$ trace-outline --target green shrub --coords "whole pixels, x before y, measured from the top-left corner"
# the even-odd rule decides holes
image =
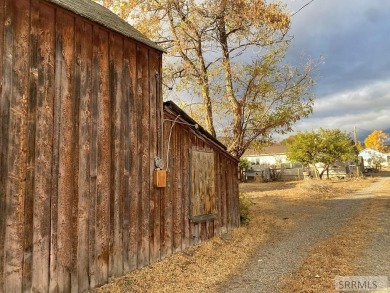
[[[251,205],[253,205],[253,201],[248,197],[246,193],[242,192],[240,192],[239,199],[240,216],[240,220],[242,224],[246,224],[249,223],[250,219],[250,212],[249,210]]]

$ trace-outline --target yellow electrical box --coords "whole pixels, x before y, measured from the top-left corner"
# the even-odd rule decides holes
[[[165,170],[154,170],[154,186],[158,188],[162,188],[166,187],[167,175],[167,171]]]

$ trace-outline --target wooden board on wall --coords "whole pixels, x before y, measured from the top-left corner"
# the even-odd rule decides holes
[[[29,81],[29,92],[27,120],[27,162],[25,203],[24,218],[25,216],[24,245],[23,280],[23,290],[26,291],[31,290],[32,284],[32,277],[33,259],[32,255],[33,251],[33,245],[34,231],[33,227],[34,201],[34,189],[36,156],[35,152],[36,144],[37,116],[38,77],[39,55],[38,29],[39,19],[39,9],[36,2],[31,2],[30,23],[30,31],[29,52],[30,56]]]
[[[55,98],[60,105],[59,112],[53,114],[59,116],[59,125],[58,129],[59,133],[58,147],[59,159],[58,196],[58,212],[57,238],[58,243],[57,250],[58,286],[60,291],[67,292],[71,290],[71,284],[72,238],[72,207],[74,192],[74,154],[74,112],[75,102],[73,97],[74,73],[74,44],[68,40],[74,40],[74,18],[70,15],[66,13],[57,13],[57,36],[56,59],[56,69],[58,73],[56,77],[56,93]]]
[[[126,212],[124,216],[124,265],[124,270],[129,271],[137,268],[138,258],[138,249],[139,229],[138,225],[139,209],[140,183],[138,179],[139,165],[139,126],[138,111],[137,109],[139,104],[137,100],[136,89],[137,85],[136,74],[137,65],[136,43],[125,39],[124,46],[124,79],[123,84],[125,87],[124,92],[127,102],[126,112],[130,114],[123,118],[127,129],[125,140],[126,158],[125,174],[128,179],[127,184],[124,204]]]
[[[6,208],[6,190],[5,190],[7,174],[8,174],[6,167],[6,160],[8,145],[5,138],[8,128],[9,103],[7,97],[5,89],[5,85],[4,81],[0,84],[0,167],[3,172],[0,172],[0,208],[3,212]],[[4,80],[3,70],[6,74],[6,61],[4,57],[5,48],[4,47],[4,26],[5,4],[5,0],[0,0],[0,76],[1,80]],[[4,264],[5,226],[6,216],[5,218],[5,213],[0,213],[0,264]],[[0,265],[0,287],[3,288],[4,282],[4,265]]]
[[[180,159],[182,150],[181,146],[182,144],[182,131],[180,125],[177,125],[174,132],[173,132],[171,144],[172,148],[172,155],[174,159],[172,167],[173,183],[172,189],[173,193],[172,201],[173,213],[173,230],[172,234],[173,240],[173,253],[177,252],[181,250],[182,242],[182,238],[181,236],[183,228],[182,205],[182,199],[183,195],[182,188],[182,177],[180,165],[182,163]]]
[[[123,76],[123,37],[116,34],[110,33],[110,66],[109,70],[110,86],[110,97],[112,113],[111,126],[111,141],[113,145],[111,152],[111,156],[112,160],[111,164],[113,167],[111,178],[113,183],[112,186],[110,204],[110,253],[109,276],[112,277],[120,276],[123,272],[123,226],[122,228],[123,218],[124,180],[123,174],[124,166],[124,155],[123,151],[124,129],[123,121],[121,111],[124,109],[122,80]]]
[[[189,136],[190,135],[188,130],[184,130],[183,135],[181,141],[181,148],[182,146],[180,162],[181,160],[182,186],[182,202],[183,206],[182,211],[183,222],[182,233],[182,248],[184,249],[190,246],[191,241],[190,220],[190,169]]]
[[[98,73],[94,77],[97,81],[98,86],[97,99],[97,184],[96,211],[96,222],[95,226],[96,232],[96,262],[97,270],[95,273],[97,285],[105,284],[108,280],[109,250],[109,205],[111,186],[111,129],[110,125],[111,115],[111,111],[109,95],[109,78],[108,74],[109,70],[109,50],[108,46],[109,34],[107,30],[97,27],[94,31],[94,53],[95,73]]]
[[[171,167],[174,161],[172,155],[169,155],[168,148],[170,142],[169,138],[172,126],[172,122],[166,120],[163,125],[164,141],[164,149],[166,153],[164,158],[167,169],[168,167],[167,185],[163,191],[161,203],[161,257],[164,258],[172,254],[172,242],[173,244],[172,235],[173,226],[172,221],[172,190],[173,179],[172,172],[169,168],[170,165]]]
[[[216,210],[215,174],[215,167],[214,152],[192,150],[191,155],[191,217],[195,219],[208,215],[213,215]]]
[[[153,50],[149,50],[149,86],[150,86],[149,90],[150,96],[149,100],[150,122],[150,160],[149,158],[150,166],[150,173],[149,178],[153,178],[153,174],[155,169],[155,165],[154,158],[163,156],[162,155],[159,144],[161,137],[161,133],[159,136],[159,131],[161,131],[161,111],[159,110],[160,100],[159,94],[160,92],[160,60],[159,55]],[[162,189],[154,187],[153,180],[150,180],[150,218],[149,222],[150,232],[150,263],[160,259],[160,243],[161,239],[160,235],[161,223],[160,201]],[[153,135],[154,132],[158,135]]]
[[[150,203],[150,150],[150,135],[149,130],[150,126],[149,103],[149,68],[148,49],[143,46],[137,46],[137,58],[139,66],[137,66],[137,95],[140,107],[138,110],[138,118],[141,122],[139,136],[139,141],[143,141],[139,146],[139,167],[138,180],[140,180],[141,186],[139,200],[139,223],[140,231],[138,245],[138,267],[142,267],[148,265],[150,260],[150,229],[149,225]]]
[[[55,35],[55,25],[54,8],[41,4],[39,7],[39,23],[34,23],[41,33],[38,39],[39,46],[38,55],[39,60],[38,65],[37,117],[36,142],[35,181],[34,199],[33,208],[34,213],[33,228],[34,232],[32,258],[33,265],[32,272],[32,291],[45,292],[49,290],[49,269],[50,247],[50,220],[51,200],[50,196],[52,191],[51,162],[53,154],[53,112],[55,87],[53,83],[54,75]]]
[[[24,58],[29,53],[29,40],[30,10],[29,3],[12,3],[6,5],[5,14],[7,18],[5,25],[5,42],[4,55],[3,96],[5,109],[9,111],[6,115],[6,133],[3,133],[3,137],[8,137],[2,142],[7,145],[7,151],[5,159],[8,163],[4,171],[7,178],[4,197],[6,205],[4,210],[5,216],[4,255],[4,292],[21,292],[22,288],[24,249],[24,219],[27,169],[26,171],[28,140],[27,116],[29,112],[28,95],[29,82],[27,73],[30,68],[28,59]]]
[[[91,115],[92,75],[92,45],[93,41],[92,36],[92,25],[80,19],[76,19],[75,39],[76,53],[76,58],[80,61],[76,65],[75,95],[79,96],[78,98],[80,106],[79,117],[79,127],[78,131],[79,139],[78,143],[80,148],[78,150],[79,154],[78,191],[79,196],[77,225],[78,229],[77,262],[78,286],[79,291],[81,291],[89,289],[89,276],[90,260],[89,256],[90,250],[89,244],[90,240],[91,219],[90,208],[94,201],[90,197],[90,190],[91,178],[90,174],[91,128]]]

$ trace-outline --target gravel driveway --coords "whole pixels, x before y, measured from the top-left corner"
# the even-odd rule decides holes
[[[293,273],[301,264],[307,251],[319,241],[336,234],[346,222],[358,214],[368,201],[374,200],[375,192],[390,178],[382,178],[377,182],[360,192],[347,197],[324,201],[322,205],[292,205],[280,199],[275,199],[274,204],[278,206],[279,215],[287,220],[298,218],[295,228],[283,233],[275,232],[268,242],[260,247],[245,271],[232,277],[228,283],[219,292],[278,292],[277,287],[283,278]],[[361,268],[361,273],[367,275],[389,275],[390,263],[390,212],[377,215],[384,218],[381,225],[369,238],[370,243],[369,248],[363,256],[357,261]],[[296,216],[305,212],[305,218]]]

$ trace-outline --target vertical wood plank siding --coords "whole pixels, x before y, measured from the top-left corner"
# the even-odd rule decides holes
[[[0,292],[82,292],[108,282],[109,279],[147,265],[239,225],[238,205],[237,162],[220,147],[188,125],[171,123],[176,117],[170,110],[163,111],[161,76],[162,52],[131,39],[44,0],[0,0],[0,255]],[[190,153],[191,149],[214,151],[215,162],[216,218],[200,223],[190,222]],[[166,160],[169,136],[169,166],[167,188],[156,188],[152,182],[156,156]]]
[[[168,183],[162,194],[161,208],[163,225],[161,230],[162,244],[161,256],[166,257],[179,250],[206,240],[239,226],[239,206],[238,195],[237,162],[219,146],[201,134],[180,117],[174,122],[180,113],[176,113],[167,107],[164,111],[164,149],[167,150],[169,145],[169,157],[165,152],[164,159],[168,161]],[[214,154],[215,178],[214,185],[216,197],[216,213],[215,218],[199,222],[191,222],[190,217],[190,166],[189,166],[191,150],[213,152]]]

